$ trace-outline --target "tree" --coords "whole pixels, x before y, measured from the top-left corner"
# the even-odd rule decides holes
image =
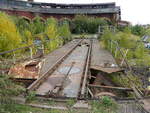
[[[70,29],[68,23],[64,23],[64,24],[60,26],[58,30],[59,30],[59,35],[62,39],[63,38],[64,43],[70,40],[71,40],[71,34]]]
[[[35,29],[34,30],[34,34],[38,34],[44,32],[45,28],[45,25],[43,20],[38,16],[36,17],[35,17],[32,23],[34,25]]]
[[[55,49],[61,44],[62,40],[59,38],[58,25],[57,21],[53,18],[51,18],[47,20],[46,25],[45,31],[44,34],[45,34],[47,38],[44,42],[45,44],[46,49],[47,47],[47,52],[46,50],[47,54],[49,51],[53,51]]]
[[[19,32],[18,31],[18,30],[15,24],[11,18],[7,15],[4,13],[0,12],[0,51],[5,51],[14,49],[20,46],[21,42],[22,42],[22,38]]]
[[[48,39],[53,39],[58,38],[59,34],[58,35],[57,25],[57,21],[53,18],[51,18],[47,20],[46,25],[45,34],[47,35]]]
[[[145,33],[145,29],[140,25],[136,25],[132,27],[131,26],[131,30],[134,35],[143,36]]]
[[[86,33],[91,33],[89,34],[97,33],[98,29],[98,27],[101,25],[102,26],[110,24],[108,21],[102,18],[89,17],[84,15],[77,15],[73,20],[71,25],[72,31],[72,32],[77,34]]]

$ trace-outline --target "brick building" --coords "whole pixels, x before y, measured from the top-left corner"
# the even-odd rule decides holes
[[[51,17],[58,18],[56,19],[67,18],[74,18],[75,15],[85,15],[97,17],[102,17],[107,18],[115,22],[120,21],[121,17],[120,7],[118,5],[117,7],[115,3],[109,3],[91,4],[63,4],[45,3],[33,2],[33,0],[24,1],[4,0],[0,0],[0,11],[3,11],[11,15],[13,15],[25,17],[29,19],[33,19],[37,15],[43,18],[44,19]]]

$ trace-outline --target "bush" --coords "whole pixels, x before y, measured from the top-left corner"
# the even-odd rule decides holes
[[[48,39],[53,39],[58,38],[59,34],[58,36],[57,23],[57,21],[53,18],[51,18],[47,20],[46,25],[45,33]]]
[[[0,51],[5,51],[14,49],[20,46],[22,39],[22,38],[19,32],[18,31],[18,30],[15,24],[11,18],[7,15],[4,13],[0,12]]]
[[[45,47],[47,48],[47,52],[46,50],[47,54],[49,51],[53,51],[55,49],[59,47],[59,46],[62,42],[62,41],[59,37],[58,25],[57,21],[53,18],[51,18],[47,20],[46,25],[45,34],[47,38],[48,39],[45,39],[49,41],[45,41]]]
[[[142,62],[144,65],[149,65],[149,63],[144,63],[144,62],[150,58],[146,57],[147,55],[148,57],[148,52],[144,46],[145,45],[141,42],[139,37],[132,34],[131,34],[130,30],[126,29],[125,28],[123,32],[116,32],[115,34],[109,31],[110,30],[105,30],[103,35],[101,36],[101,40],[104,44],[105,48],[112,52],[112,53],[116,58],[121,59],[123,58],[120,52],[119,51],[116,55],[115,53],[116,49],[116,44],[110,42],[113,41],[114,43],[114,41],[118,43],[118,45],[123,52],[124,54],[127,49],[128,49],[127,58],[130,62],[133,58],[136,64],[141,64],[142,66]]]
[[[71,34],[70,29],[68,23],[62,23],[64,24],[60,26],[58,30],[59,31],[59,35],[62,39],[63,38],[64,43],[70,41],[71,39]]]
[[[71,25],[72,31],[72,33],[79,34],[83,33],[87,33],[91,34],[96,33],[98,32],[98,28],[100,25],[105,26],[103,25],[108,25],[108,21],[104,19],[100,18],[89,17],[82,15],[77,15],[73,20]]]
[[[27,96],[26,97],[26,101],[29,102],[30,102],[36,99],[35,95],[36,97],[36,93],[34,92],[29,92]]]
[[[91,102],[92,106],[92,112],[90,113],[116,113],[118,107],[116,102],[110,98],[106,96],[102,97],[103,98],[99,101],[93,101]]]
[[[45,25],[43,20],[38,16],[36,17],[35,17],[32,23],[34,27],[34,34],[36,34],[43,33],[45,29]]]
[[[23,18],[18,18],[20,17],[16,18],[15,19],[14,21],[20,33],[22,34],[24,31],[26,29],[30,31],[34,30],[33,29],[33,25],[31,28],[31,22],[30,22]]]
[[[144,27],[143,27],[140,25],[136,25],[132,27],[131,26],[131,30],[134,35],[143,36],[145,34],[145,30]]]
[[[33,44],[33,40],[34,40],[31,32],[26,29],[25,31],[24,29],[24,41],[28,44],[26,45],[30,45]]]
[[[114,105],[113,104],[112,98],[111,100],[108,96],[103,96],[102,99],[102,104],[107,107],[110,106]]]

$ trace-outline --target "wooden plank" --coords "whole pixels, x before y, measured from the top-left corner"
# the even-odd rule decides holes
[[[103,88],[107,89],[120,90],[132,91],[134,90],[130,88],[118,87],[108,86],[98,85],[94,85],[90,84],[87,86],[95,88]]]

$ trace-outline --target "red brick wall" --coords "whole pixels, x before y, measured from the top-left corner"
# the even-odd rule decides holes
[[[35,13],[23,11],[8,10],[0,10],[3,11],[10,15],[22,16],[27,18],[32,19],[35,17],[37,16],[35,15],[37,15],[43,18],[44,19],[48,19],[46,18],[53,17],[58,19],[65,18],[70,18],[70,19],[74,18],[75,15],[63,14],[65,15],[59,14],[49,14]],[[87,16],[98,17],[102,17],[107,18],[113,21],[115,21],[115,14],[92,14]]]

